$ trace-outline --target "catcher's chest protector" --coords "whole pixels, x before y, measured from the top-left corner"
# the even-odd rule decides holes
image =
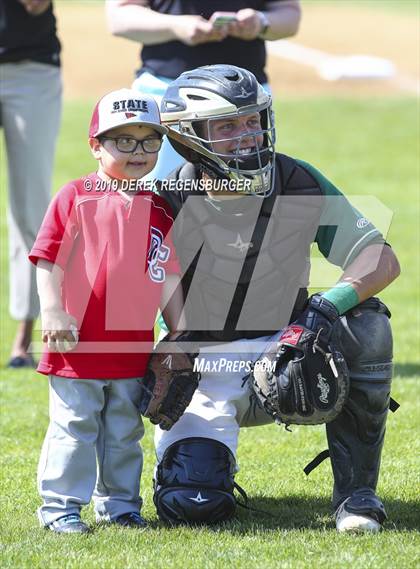
[[[240,332],[224,339],[258,336],[281,328],[288,324],[299,290],[305,289],[308,283],[310,247],[317,232],[322,201],[320,188],[311,176],[291,158],[278,154],[276,190],[272,196],[266,199],[245,197],[240,200],[223,201],[220,209],[204,195],[188,195],[176,219],[173,236],[183,273],[187,272],[187,282],[188,290],[186,308],[189,330],[223,330],[232,302],[239,315],[236,327]],[[179,173],[179,179],[188,179],[195,173],[191,165],[187,165]],[[260,216],[268,218],[268,225],[257,221]],[[247,266],[255,263],[254,269],[247,270]],[[241,208],[238,215],[238,201]]]

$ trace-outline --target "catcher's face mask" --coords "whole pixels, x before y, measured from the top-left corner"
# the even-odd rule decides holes
[[[275,139],[274,120],[271,105],[271,98],[257,82],[252,73],[238,67],[227,65],[212,65],[184,73],[168,87],[162,101],[162,119],[169,129],[168,137],[177,152],[189,161],[201,165],[206,172],[211,173],[213,177],[239,181],[238,190],[245,193],[266,197],[272,192],[274,183],[275,149],[274,145]]]

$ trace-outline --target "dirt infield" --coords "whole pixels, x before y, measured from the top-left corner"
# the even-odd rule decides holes
[[[280,93],[284,96],[344,95],[363,96],[395,95],[407,92],[412,94],[420,76],[420,41],[419,22],[414,13],[403,13],[334,4],[330,2],[323,5],[305,6],[300,32],[293,40],[303,45],[337,55],[365,54],[390,59],[396,66],[398,74],[395,78],[387,80],[346,80],[331,82],[321,79],[313,68],[269,55],[268,70],[274,93]],[[97,98],[107,91],[131,84],[134,70],[139,64],[138,56],[139,46],[135,42],[113,37],[107,30],[103,3],[95,5],[89,2],[72,1],[58,3],[56,9],[60,37],[63,45],[63,67],[66,98]]]

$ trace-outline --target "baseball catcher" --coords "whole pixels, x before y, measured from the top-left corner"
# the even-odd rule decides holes
[[[374,296],[392,282],[399,274],[398,260],[378,229],[364,217],[324,175],[305,161],[276,152],[276,132],[271,99],[249,71],[230,65],[211,65],[183,73],[169,85],[160,106],[171,144],[188,162],[163,181],[159,193],[168,201],[174,214],[173,240],[183,273],[186,328],[200,334],[200,362],[204,362],[201,379],[186,412],[170,431],[156,428],[155,439],[158,466],[156,470],[154,499],[159,516],[170,523],[189,522],[211,523],[229,518],[233,512],[233,477],[235,473],[239,429],[272,422],[311,424],[325,422],[334,483],[332,502],[338,531],[378,531],[386,517],[384,507],[376,491],[390,395],[392,372],[392,336],[388,309]],[[343,269],[337,285],[308,299],[311,248],[314,243],[326,261]],[[257,361],[251,381],[244,381],[251,363]],[[256,396],[263,405],[254,405]]]
[[[277,423],[292,424],[313,425],[330,422],[339,414],[347,398],[349,389],[349,377],[347,366],[341,353],[320,334],[299,325],[291,325],[282,332],[278,341],[272,344],[263,357],[256,361],[253,371],[250,376],[251,386],[258,400],[266,411]]]
[[[145,376],[140,382],[143,391],[143,395],[140,404],[140,412],[154,424],[159,425],[162,430],[169,430],[182,415],[189,404],[198,385],[200,378],[199,372],[194,371],[194,363],[197,353],[188,353],[183,348],[182,341],[188,340],[188,335],[184,333],[175,337],[169,335],[156,346],[149,360]]]

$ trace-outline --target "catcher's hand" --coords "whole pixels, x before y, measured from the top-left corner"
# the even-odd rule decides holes
[[[293,324],[297,324],[309,329],[316,333],[317,333],[322,329],[321,334],[326,341],[330,338],[333,325],[339,319],[340,315],[338,311],[334,305],[320,294],[315,294],[309,298],[306,308]]]
[[[254,365],[254,369],[250,376],[250,385],[262,407],[278,423],[314,425],[331,421],[339,414],[347,398],[349,389],[349,374],[342,354],[324,339],[320,333],[316,334],[312,331],[302,326],[294,324],[285,328],[277,342],[273,343],[268,350]]]
[[[188,339],[185,334],[177,337],[176,341],[168,336],[156,346],[149,360],[146,374],[140,382],[143,390],[142,398],[140,402],[140,412],[154,424],[158,424],[163,430],[169,430],[182,415],[189,404],[198,385],[200,378],[199,372],[194,371],[194,360],[198,353],[190,354],[185,351],[180,340],[184,341]]]

